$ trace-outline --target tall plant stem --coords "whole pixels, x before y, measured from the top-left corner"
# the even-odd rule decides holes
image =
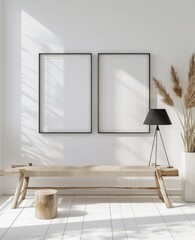
[[[179,120],[182,127],[183,128],[184,128],[184,124],[183,124],[181,119],[174,105],[173,107],[177,115]],[[183,110],[183,105],[182,108]],[[184,114],[184,109],[183,112]]]

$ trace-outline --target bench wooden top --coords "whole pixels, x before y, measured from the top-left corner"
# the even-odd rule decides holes
[[[3,172],[3,175],[8,176],[19,176],[21,170],[23,171],[25,176],[30,177],[150,177],[155,176],[156,169],[160,169],[162,176],[178,176],[178,169],[171,167],[170,169],[166,166],[159,166],[155,168],[154,166],[133,166],[127,165],[129,166],[110,165],[112,166],[104,165],[98,165],[76,166],[71,166],[49,165],[34,165],[32,166],[27,166],[11,167],[7,169]]]

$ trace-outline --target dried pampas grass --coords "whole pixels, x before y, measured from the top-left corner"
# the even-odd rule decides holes
[[[186,109],[192,108],[195,107],[195,76],[192,76],[190,79],[189,83],[188,84],[187,91],[184,98],[185,105]]]
[[[172,99],[169,94],[166,90],[164,86],[160,83],[160,81],[155,78],[153,78],[154,83],[156,88],[157,89],[159,94],[163,97],[162,101],[166,104],[170,106],[174,106],[173,100]]]
[[[183,92],[183,91],[180,85],[180,81],[176,71],[175,70],[173,66],[171,66],[171,80],[173,84],[173,91],[175,92],[176,96],[180,97],[181,99]]]
[[[189,67],[188,78],[188,84],[186,93],[184,99],[184,101],[186,109],[192,108],[195,107],[195,54],[192,54],[191,58],[190,59]]]
[[[181,85],[180,87],[180,81],[176,71],[173,66],[172,68],[171,66],[171,74],[172,88],[177,97],[181,98],[183,101],[184,109],[182,106],[183,114],[183,121],[180,117],[174,105],[173,99],[170,96],[166,89],[161,83],[160,81],[155,78],[153,78],[154,83],[156,88],[157,89],[159,94],[163,97],[162,99],[164,103],[170,106],[174,107],[175,110],[180,122],[183,129],[182,138],[184,145],[185,151],[188,152],[195,152],[195,122],[192,110],[195,106],[195,54],[193,53],[191,57],[189,62],[188,81],[187,89],[184,95],[183,92]]]
[[[193,53],[190,59],[189,64],[188,80],[189,82],[191,78],[191,77],[195,76],[195,53]]]

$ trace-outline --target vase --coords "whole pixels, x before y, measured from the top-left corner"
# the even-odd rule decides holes
[[[195,152],[185,152],[184,154],[183,169],[183,173],[182,190],[183,200],[187,202],[195,202]]]

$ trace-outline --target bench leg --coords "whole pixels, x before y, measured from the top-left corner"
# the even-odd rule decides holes
[[[158,193],[159,198],[164,202],[164,199],[163,198],[160,190],[160,186],[155,172],[155,180]]]
[[[26,196],[27,191],[29,183],[29,177],[24,177],[24,181],[21,194],[21,199],[24,200]],[[32,163],[27,164],[30,166],[32,166]]]
[[[27,191],[29,182],[29,177],[24,177],[24,181],[22,189],[22,193],[21,198],[24,200],[26,196]]]
[[[24,172],[20,171],[20,175],[18,181],[18,182],[14,196],[11,207],[13,209],[17,208],[19,199],[21,192],[21,191],[23,184],[24,176]]]
[[[169,208],[173,207],[172,203],[171,203],[167,194],[165,185],[163,179],[161,172],[159,169],[156,169],[156,177],[157,183],[159,187],[160,192],[166,207]]]

